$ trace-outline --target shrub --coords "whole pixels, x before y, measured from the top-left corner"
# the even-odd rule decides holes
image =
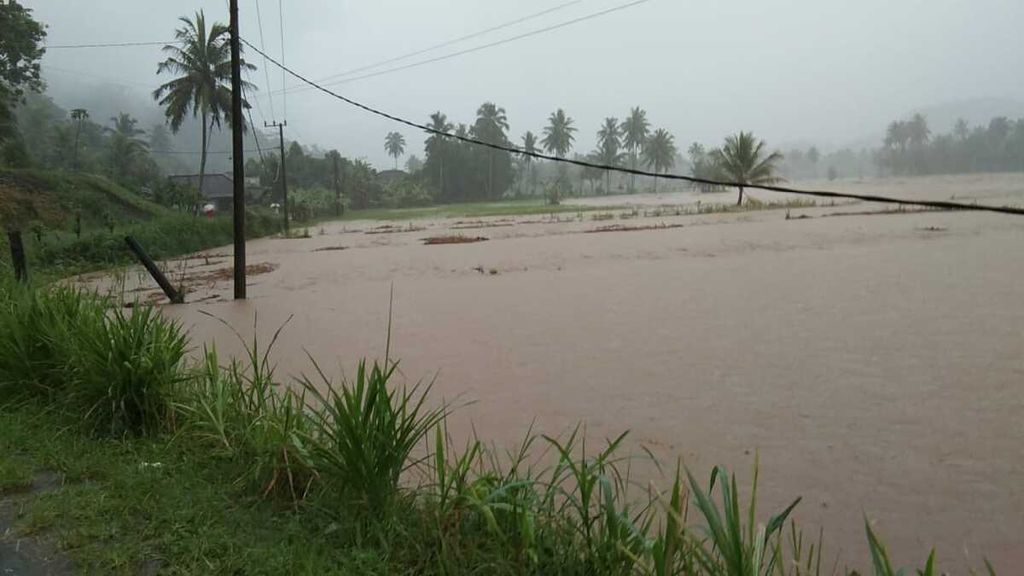
[[[8,282],[0,282],[0,402],[37,397],[54,400],[64,395],[71,382],[71,374],[74,368],[72,357],[75,344],[95,334],[103,321],[104,307],[98,299],[69,288],[59,288],[43,291]]]
[[[84,407],[86,421],[113,434],[132,434],[155,433],[170,426],[170,404],[174,388],[184,380],[182,363],[188,342],[178,323],[163,316],[153,308],[143,307],[127,312],[118,308],[86,331],[79,329],[73,339],[73,387],[69,391],[69,398]]]
[[[341,499],[361,512],[388,516],[398,492],[400,475],[411,466],[410,457],[412,450],[445,418],[448,407],[428,408],[425,403],[431,386],[389,390],[389,383],[398,365],[385,366],[375,363],[368,370],[365,361],[359,364],[354,381],[337,387],[317,368],[327,392],[321,392],[316,384],[304,377],[300,382],[318,404],[313,411],[314,434],[310,435],[311,451],[325,480]]]

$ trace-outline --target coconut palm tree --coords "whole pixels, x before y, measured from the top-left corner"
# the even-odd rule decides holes
[[[778,151],[767,154],[765,141],[754,138],[752,133],[741,131],[739,134],[727,137],[723,147],[712,152],[716,164],[720,173],[720,177],[738,185],[738,206],[742,204],[745,185],[768,185],[777,183],[784,180],[776,175],[777,165],[784,158]]]
[[[447,153],[447,138],[438,133],[449,134],[453,127],[448,121],[446,115],[438,111],[430,115],[431,122],[428,126],[434,131],[425,142],[425,151],[428,165],[435,161],[438,165],[438,186],[440,194],[439,198],[445,198],[445,160]]]
[[[543,130],[544,136],[541,143],[545,150],[559,158],[564,158],[573,147],[574,135],[577,129],[573,126],[574,120],[565,114],[564,110],[560,108],[549,116],[549,124]]]
[[[649,123],[646,116],[646,112],[638,107],[634,107],[627,118],[623,122],[621,127],[624,138],[623,146],[630,152],[632,167],[636,171],[639,156],[644,145],[647,141],[649,133]],[[632,192],[635,188],[635,174],[631,176],[630,189]]]
[[[477,109],[477,119],[471,131],[473,137],[488,143],[502,145],[508,143],[505,132],[509,129],[506,111],[492,102],[486,102]],[[487,198],[494,198],[494,161],[497,150],[488,147],[488,181]]]
[[[609,166],[617,166],[621,163],[622,157],[621,147],[622,143],[622,128],[615,117],[610,117],[605,119],[604,123],[598,132],[598,143],[597,158],[601,164]],[[605,170],[605,178],[606,182],[605,193],[610,193],[610,170]]]
[[[115,180],[120,180],[127,175],[132,165],[148,148],[148,144],[138,137],[145,134],[144,130],[137,128],[137,120],[127,113],[121,113],[117,116],[111,118],[112,127],[105,130],[111,134],[110,146],[111,166],[112,175]]]
[[[78,153],[80,136],[83,123],[89,118],[89,114],[87,110],[82,108],[76,108],[71,111],[71,118],[76,121],[76,129],[74,143],[73,163],[72,165],[74,170],[78,170]]]
[[[162,85],[154,91],[153,96],[165,110],[165,115],[173,133],[177,133],[187,116],[201,117],[201,141],[199,189],[202,190],[207,158],[209,134],[214,127],[220,127],[223,120],[231,124],[231,69],[229,28],[222,23],[213,23],[208,29],[204,14],[200,9],[191,20],[186,17],[179,18],[182,26],[175,31],[176,43],[164,46],[163,50],[167,57],[157,68],[157,74],[167,73],[176,74],[176,78]],[[244,70],[256,70],[254,66],[242,60],[241,65]],[[251,83],[242,81],[243,90],[256,90]],[[243,100],[243,106],[249,108],[249,104]]]
[[[547,152],[559,158],[564,158],[572,148],[576,129],[573,125],[573,119],[567,116],[561,107],[549,116],[549,124],[543,130],[544,136],[540,142]],[[559,184],[566,179],[566,168],[564,163],[559,163]],[[554,203],[558,203],[557,191],[558,183],[556,183],[555,193],[550,201]]]
[[[966,141],[969,135],[969,126],[966,120],[962,118],[958,118],[955,123],[953,131],[959,141]]]
[[[523,150],[526,154],[523,155],[523,161],[525,165],[525,171],[524,180],[529,181],[532,175],[532,164],[533,158],[531,155],[538,152],[537,143],[538,145],[537,137],[531,131],[527,131],[522,137],[523,143]],[[530,191],[532,194],[532,186]]]
[[[646,165],[652,168],[656,174],[667,170],[674,166],[677,149],[674,142],[674,138],[666,129],[658,129],[650,135],[643,147],[643,154]],[[654,185],[655,192],[657,187],[657,178],[655,178]]]
[[[906,124],[907,135],[910,143],[916,147],[920,147],[927,143],[931,133],[926,117],[922,114],[916,112]]]
[[[387,151],[388,155],[393,157],[395,161],[395,170],[398,170],[398,159],[404,154],[406,142],[403,135],[397,132],[391,132],[386,135],[385,142],[385,150]]]

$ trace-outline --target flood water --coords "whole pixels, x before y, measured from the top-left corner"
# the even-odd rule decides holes
[[[978,213],[832,214],[878,210],[876,205],[794,209],[788,221],[783,210],[683,216],[670,215],[594,220],[594,213],[528,217],[415,221],[413,231],[381,233],[381,222],[345,222],[313,228],[309,239],[266,239],[249,242],[249,264],[266,264],[250,281],[248,302],[232,302],[229,278],[207,273],[193,288],[190,304],[163,308],[191,328],[194,342],[214,342],[222,352],[239,352],[237,340],[206,311],[250,335],[255,314],[263,341],[291,316],[274,353],[280,375],[311,371],[306,351],[338,375],[362,357],[384,356],[391,287],[394,291],[391,350],[408,382],[436,377],[435,396],[467,403],[456,415],[454,429],[511,445],[530,428],[557,435],[584,421],[591,438],[611,437],[628,428],[631,451],[644,445],[671,465],[677,455],[702,478],[717,463],[748,477],[756,454],[760,457],[762,512],[804,496],[796,514],[811,536],[824,526],[827,555],[841,554],[840,565],[867,568],[862,515],[872,518],[899,564],[922,564],[931,547],[952,570],[981,566],[983,556],[1011,574],[1024,560],[1024,218]],[[1024,176],[906,179],[831,186],[912,197],[1024,204]],[[186,263],[192,275],[231,266],[228,247]],[[652,205],[695,201],[695,195],[599,199],[595,202]],[[456,233],[489,238],[474,244],[424,246],[425,237]],[[607,225],[646,226],[682,225],[650,230],[585,233]],[[733,194],[702,197],[703,201],[729,202]]]

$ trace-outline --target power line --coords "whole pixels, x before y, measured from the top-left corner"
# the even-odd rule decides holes
[[[278,0],[279,16],[280,45],[281,55],[281,62],[285,63],[285,38],[283,12],[283,0]],[[282,67],[282,108],[283,106],[282,119],[287,122],[287,93],[284,91],[287,77],[284,69]]]
[[[78,44],[50,45],[45,45],[44,49],[76,49],[99,48],[137,47],[150,46],[160,46],[177,43],[180,41],[174,40],[173,41],[155,42],[134,42],[112,43]]]
[[[651,0],[634,0],[629,2],[563,22],[478,46],[431,58],[379,71],[331,82],[324,83],[325,86],[339,85],[405,70],[457,57],[506,44],[580,23],[649,2]],[[277,91],[283,94],[308,90],[308,87],[300,87],[292,89],[288,88]]]
[[[269,92],[271,87],[269,73],[269,67],[266,63],[266,59],[264,57],[264,68],[269,105],[271,113],[273,119],[276,120],[276,112],[274,108],[273,96]],[[261,48],[266,49],[263,24],[261,14],[260,4],[259,0],[255,0],[256,11],[260,36],[260,40]]]
[[[754,189],[775,192],[809,196],[917,206],[948,210],[984,211],[1017,215],[1024,215],[1024,208],[1002,207],[944,201],[915,200],[873,195],[856,194],[822,190],[809,190],[771,185],[749,184],[674,174],[662,174],[616,166],[594,163],[583,160],[563,158],[537,152],[528,152],[523,149],[509,145],[496,144],[438,130],[382,111],[348,98],[314,82],[267,56],[268,60],[297,79],[322,92],[367,112],[425,132],[447,138],[524,156],[600,170],[671,180],[675,180],[718,187]],[[244,39],[240,40],[251,48],[259,52],[257,48]]]
[[[583,2],[586,0],[571,0],[562,4],[482,30],[456,38],[435,44],[428,47],[387,59],[334,74],[320,79],[321,83],[342,77],[369,70],[416,56],[475,38],[525,22],[569,7]]]
[[[184,155],[201,155],[202,151],[189,151],[167,150],[149,150],[149,153],[154,154]],[[228,155],[232,154],[232,151],[207,151],[207,155]]]

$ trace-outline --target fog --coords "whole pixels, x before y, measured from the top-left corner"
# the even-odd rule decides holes
[[[539,132],[551,112],[560,106],[577,121],[577,151],[590,150],[600,122],[607,116],[623,117],[633,105],[645,108],[654,127],[666,127],[683,147],[693,141],[717,144],[726,133],[750,129],[774,146],[817,144],[824,149],[876,145],[888,121],[919,111],[929,114],[934,129],[943,130],[957,115],[979,123],[995,114],[1024,115],[1024,41],[1019,32],[1024,6],[1019,0],[865,0],[857,3],[815,0],[703,2],[649,1],[556,30],[433,63],[334,86],[342,94],[399,115],[423,122],[438,109],[455,122],[471,122],[480,103],[492,100],[507,110],[514,142],[527,130]],[[556,1],[433,0],[429,2],[293,0],[283,5],[284,61],[296,71],[316,79],[398,56],[564,4]],[[287,137],[387,167],[391,164],[382,146],[386,132],[397,129],[407,136],[408,153],[422,155],[422,136],[308,89],[281,97],[282,72],[250,51],[247,58],[260,68],[250,79],[260,87],[254,120],[288,119]],[[146,119],[159,117],[149,94],[161,81],[155,74],[160,48],[50,49],[43,60],[45,77],[55,101],[63,107],[95,107],[94,119],[122,108]],[[24,0],[48,29],[49,45],[172,40],[178,17],[203,9],[211,20],[227,21],[226,1],[176,2]],[[624,0],[581,0],[522,23],[368,72],[439,56],[508,38],[624,4]],[[276,1],[261,0],[263,34],[268,53],[281,56],[281,22]],[[258,46],[261,42],[255,2],[242,2],[242,35]]]

